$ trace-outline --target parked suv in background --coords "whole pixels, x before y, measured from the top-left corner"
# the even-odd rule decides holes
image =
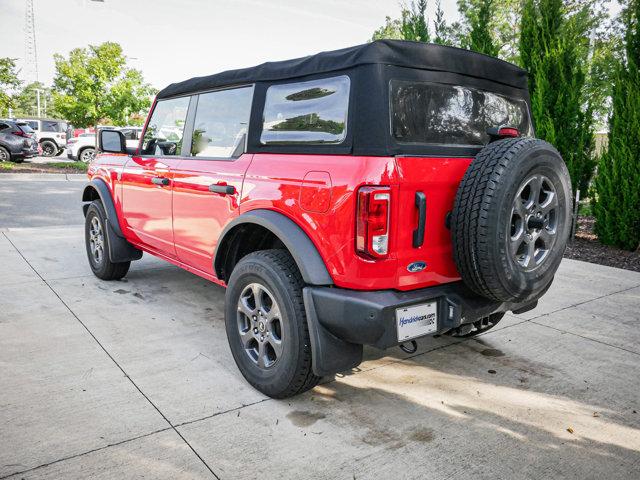
[[[30,158],[38,154],[38,145],[33,131],[27,124],[6,120],[0,120],[0,162],[7,161],[21,162],[26,158]]]
[[[65,150],[68,135],[69,125],[65,120],[29,118],[16,119],[18,121],[27,123],[36,133],[37,140],[41,147],[43,156],[55,156],[60,154]]]
[[[283,398],[313,388],[322,376],[351,369],[362,361],[363,345],[385,348],[400,345],[415,352],[415,339],[440,333],[463,337],[479,334],[496,325],[508,310],[517,314],[532,309],[549,287],[563,255],[571,221],[571,187],[567,169],[556,149],[533,137],[526,72],[511,64],[470,51],[421,43],[385,40],[302,58],[196,78],[168,86],[156,96],[138,149],[127,148],[122,132],[104,130],[98,135],[100,152],[88,168],[89,183],[83,192],[86,248],[90,267],[101,280],[121,279],[145,251],[226,287],[225,324],[231,351],[242,374],[255,388],[272,397]]]
[[[93,133],[81,133],[78,137],[70,138],[67,142],[67,158],[74,160],[79,160],[87,163],[91,161],[95,155],[96,147],[96,135]],[[108,128],[121,131],[125,137],[127,147],[134,148],[138,146],[142,131],[142,127],[98,127],[98,130]]]

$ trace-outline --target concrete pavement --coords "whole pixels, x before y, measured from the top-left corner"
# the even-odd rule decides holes
[[[66,225],[34,228],[2,228],[0,241],[0,478],[25,479],[121,478],[328,478],[488,479],[589,478],[627,479],[640,477],[640,277],[637,273],[565,259],[554,284],[537,309],[522,316],[507,316],[494,330],[466,342],[445,337],[422,340],[417,354],[407,356],[398,349],[366,352],[366,361],[354,371],[323,382],[311,392],[285,401],[270,400],[251,388],[237,371],[226,342],[223,319],[224,289],[145,254],[120,282],[103,282],[92,276],[86,261],[81,226]],[[45,205],[54,193],[40,199]]]

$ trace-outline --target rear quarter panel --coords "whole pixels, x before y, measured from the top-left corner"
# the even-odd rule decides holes
[[[290,218],[302,228],[315,245],[336,285],[340,287],[365,290],[391,288],[395,285],[397,259],[393,253],[386,260],[372,262],[355,255],[355,218],[356,206],[354,192],[362,185],[390,185],[397,194],[397,173],[394,159],[387,157],[363,157],[336,155],[266,154],[255,154],[245,177],[240,205],[240,213],[261,208],[277,211]]]

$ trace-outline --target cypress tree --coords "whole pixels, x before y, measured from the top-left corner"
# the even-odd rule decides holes
[[[588,100],[586,85],[588,65],[589,30],[593,24],[589,4],[570,15],[561,0],[524,0],[520,29],[520,63],[529,73],[529,86],[532,110],[537,136],[553,144],[561,153],[570,172],[573,188],[586,192],[595,164],[592,154],[594,145],[593,138],[593,112]]]
[[[601,157],[598,164],[598,173],[594,183],[595,191],[594,211],[596,218],[596,233],[603,243],[613,245],[630,250],[636,250],[640,243],[640,0],[632,0],[621,13],[624,30],[625,52],[618,62],[612,88],[612,111],[609,121],[609,148]]]

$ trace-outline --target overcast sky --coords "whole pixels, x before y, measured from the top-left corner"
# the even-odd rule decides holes
[[[73,48],[109,41],[120,42],[132,66],[142,70],[146,80],[159,89],[172,82],[229,69],[255,65],[267,61],[286,59],[363,43],[369,39],[375,29],[384,24],[385,16],[398,17],[400,8],[397,0],[106,0],[102,3],[86,0],[34,0],[36,40],[37,44],[39,79],[46,84],[51,83],[54,73],[53,53],[67,54]],[[25,0],[0,0],[0,57],[18,58],[18,66],[23,67],[25,52]],[[441,0],[448,22],[458,18],[455,0]],[[436,0],[430,0],[428,12],[431,23]]]
[[[73,48],[109,41],[120,42],[132,66],[142,70],[147,80],[159,89],[172,82],[233,68],[252,66],[266,61],[288,59],[367,42],[376,28],[383,24],[386,15],[399,16],[399,0],[130,0],[106,0],[102,3],[85,0],[34,0],[39,79],[48,84],[54,76],[53,53],[67,54]],[[25,0],[0,0],[0,57],[17,58],[19,67],[23,65],[24,51]],[[456,17],[455,0],[443,0],[443,8],[450,19]]]

